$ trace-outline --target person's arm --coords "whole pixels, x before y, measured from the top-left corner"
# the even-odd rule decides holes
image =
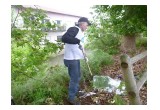
[[[81,44],[79,44],[79,48],[82,52],[84,56],[85,61],[88,62],[89,61],[84,48]]]
[[[81,41],[77,38],[74,37],[77,35],[77,34],[79,30],[79,29],[75,27],[72,27],[68,29],[66,33],[62,36],[62,42],[70,44],[79,44],[80,42]]]

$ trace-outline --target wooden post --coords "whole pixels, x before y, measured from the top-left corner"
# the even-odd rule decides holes
[[[139,105],[141,104],[140,99],[139,92],[137,88],[136,82],[134,76],[132,68],[131,59],[128,55],[122,55],[121,58],[121,66],[122,70],[125,83],[126,89],[128,94],[129,100],[131,105]]]

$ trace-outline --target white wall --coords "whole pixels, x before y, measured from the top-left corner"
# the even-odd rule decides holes
[[[66,29],[68,29],[70,27],[75,25],[75,22],[77,22],[79,18],[78,16],[72,16],[58,13],[52,12],[48,12],[46,13],[48,17],[48,18],[54,21],[56,20],[60,20],[62,21],[62,25],[64,24],[66,25]],[[65,32],[65,31],[63,32],[47,32],[48,34],[46,38],[52,42],[55,42],[57,40],[57,36],[63,35]],[[15,23],[16,25],[16,26],[21,28],[23,25],[23,19],[19,16],[17,20],[19,20]],[[13,14],[14,18],[15,18],[18,12],[18,9],[14,7],[11,8],[14,10],[14,16]]]
[[[75,25],[75,22],[78,22],[79,17],[66,15],[52,12],[47,12],[47,14],[50,19],[56,21],[54,20],[59,20],[63,22],[61,22],[63,26],[64,23],[66,25],[66,29],[68,29],[70,27]],[[57,41],[57,36],[62,35],[66,32],[49,32],[47,36],[48,40],[51,40],[49,41],[54,42],[56,39]]]
[[[51,12],[47,12],[48,17],[49,17],[54,20],[62,20],[72,22],[77,22],[79,18],[79,17],[67,15],[57,13]]]
[[[12,20],[11,23],[13,23],[13,21],[16,27],[22,28],[21,27],[23,27],[23,20],[22,17],[20,15],[17,16],[18,13],[18,9],[14,7],[11,8],[11,20]],[[16,19],[16,22],[15,19]],[[17,17],[17,18],[16,17]]]
[[[64,34],[64,32],[48,32],[48,34],[46,38],[52,42],[55,43],[57,39],[57,36],[60,36]]]

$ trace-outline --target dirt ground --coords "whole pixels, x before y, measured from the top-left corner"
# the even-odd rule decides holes
[[[129,105],[129,102],[127,94],[120,95],[117,97],[115,97],[115,93],[111,93],[104,91],[93,90],[91,87],[87,92],[94,92],[95,94],[93,95],[79,98],[81,105],[119,105]],[[103,67],[100,74],[102,75],[109,76],[114,79],[118,77],[119,79],[123,81],[123,77],[120,65],[120,57],[123,52],[121,54],[113,56],[114,60],[114,64],[110,66],[107,66]],[[135,78],[136,79],[138,79],[141,74],[142,74],[145,69],[147,69],[147,58],[144,58],[133,64],[133,70]],[[147,81],[142,87],[140,90],[140,96],[142,104],[143,105],[147,105]],[[128,55],[131,57],[132,57],[139,54],[145,50],[139,50],[135,52],[137,53],[131,54]],[[83,83],[81,84],[82,90],[84,90],[85,92]],[[67,101],[64,101],[66,105],[68,105]],[[115,100],[118,100],[118,103],[115,102]],[[89,82],[87,85],[88,86],[90,86]]]

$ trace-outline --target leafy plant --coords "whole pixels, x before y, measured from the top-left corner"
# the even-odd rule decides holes
[[[46,13],[42,10],[38,9],[35,10],[31,8],[25,8],[22,6],[12,6],[18,10],[18,14],[13,10],[12,16],[12,20],[11,37],[11,43],[12,43],[11,47],[12,51],[11,56],[11,60],[12,66],[11,64],[12,69],[11,70],[12,76],[12,80],[23,82],[24,82],[30,77],[32,77],[38,74],[42,74],[45,68],[44,62],[45,62],[52,53],[56,53],[58,50],[63,48],[61,44],[58,44],[50,42],[46,38],[47,34],[44,30],[44,28],[51,29],[56,27],[55,23],[53,21],[49,21],[45,22],[44,21],[47,17]],[[15,24],[19,21],[17,21],[20,17],[23,21],[23,25],[20,27]]]
[[[131,51],[135,51],[136,48],[135,41],[137,34],[143,33],[146,34],[147,30],[147,6],[145,5],[97,5],[92,8],[94,9],[96,14],[93,17],[93,24],[90,29],[89,27],[88,34],[89,32],[88,38],[89,36],[89,44],[87,45],[92,46],[93,44],[93,48],[96,48],[101,49],[109,53],[110,54],[117,54],[119,51],[119,47],[121,44],[121,50],[128,51],[133,50]],[[124,42],[120,42],[122,37],[123,37]],[[113,37],[108,37],[111,36]]]
[[[94,8],[96,12],[97,12],[99,16],[103,16],[105,22],[108,22],[107,25],[108,23],[107,27],[109,28],[111,27],[114,33],[115,32],[121,35],[135,35],[136,33],[140,33],[144,31],[146,31],[147,21],[147,5],[96,5]],[[104,26],[103,24],[102,22],[102,26]]]
[[[113,100],[115,101],[114,104],[117,105],[126,105],[126,101],[125,103],[124,99],[122,99],[122,97],[118,95],[114,95]]]
[[[92,40],[92,41],[87,44],[87,47],[90,49],[99,49],[103,51],[112,55],[114,54],[118,54],[119,52],[119,47],[121,43],[120,42],[120,36],[108,34],[104,35],[102,37],[96,38],[93,39],[92,37]],[[93,37],[95,35],[91,36]],[[96,32],[95,33],[96,35]]]
[[[101,69],[104,65],[109,65],[113,63],[113,61],[112,56],[107,53],[106,53],[101,50],[94,50],[92,54],[88,56],[89,60],[89,62],[88,62],[90,66],[91,70],[94,75],[97,74],[99,74]],[[82,73],[86,79],[87,78],[88,78],[90,74],[86,64],[82,59],[81,64],[81,69]]]
[[[42,76],[42,75],[37,76],[32,79],[27,80],[24,84],[12,81],[12,95],[13,95],[16,102],[16,104],[24,105],[29,104],[37,104],[35,105],[44,104],[49,104],[47,103],[46,102],[47,98],[51,98],[53,104],[63,104],[63,99],[67,97],[68,85],[65,85],[69,83],[69,78],[67,73],[66,68],[60,66],[55,68],[57,68],[57,70],[55,70],[52,68],[53,69],[52,72],[49,71],[48,70],[46,74]]]
[[[143,47],[147,48],[147,37],[139,37],[141,38],[137,38],[136,42],[136,46],[139,47]]]

